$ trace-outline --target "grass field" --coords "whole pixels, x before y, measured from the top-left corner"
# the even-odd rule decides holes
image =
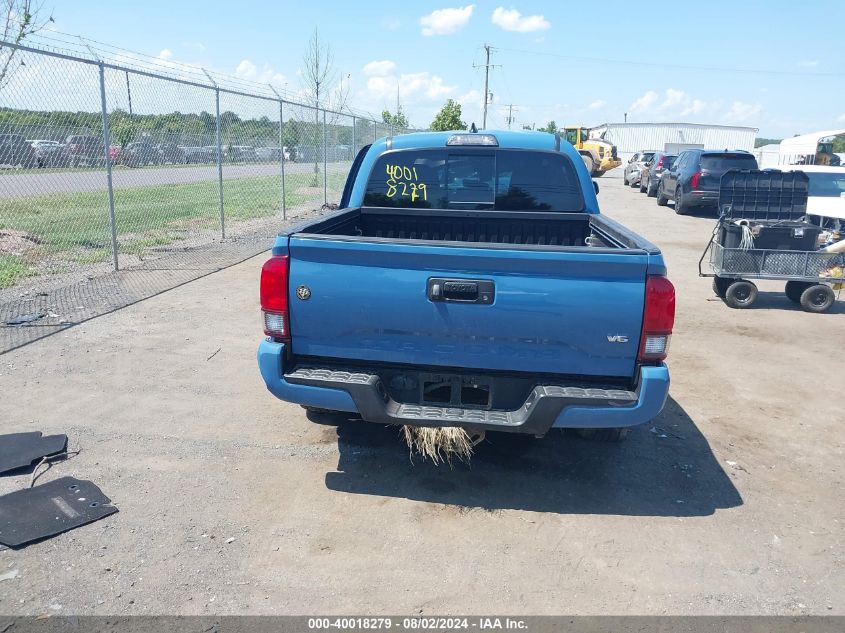
[[[0,288],[12,286],[25,277],[66,271],[73,265],[99,263],[111,258],[111,234],[109,224],[107,195],[104,191],[35,196],[0,201]],[[114,194],[119,253],[136,255],[153,246],[163,246],[183,240],[194,232],[219,228],[219,202],[217,181],[116,189]],[[223,181],[224,205],[227,227],[240,221],[279,215],[281,207],[280,179],[277,175]],[[314,174],[295,174],[286,178],[285,201],[289,209],[317,200],[322,201],[322,173],[315,188]],[[346,174],[328,173],[327,182],[329,192],[339,192],[343,186]]]

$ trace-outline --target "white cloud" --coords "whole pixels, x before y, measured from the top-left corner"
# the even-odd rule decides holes
[[[396,66],[395,62],[388,60],[376,61],[378,60],[367,63],[362,69],[364,74],[370,76],[383,76],[391,74],[395,70]]]
[[[845,113],[843,113],[837,117],[836,120],[838,122],[845,122]]]
[[[170,49],[164,48],[166,49],[161,50],[159,54],[158,53],[158,58],[162,60],[167,61],[171,60],[171,59],[173,55],[172,51]]]
[[[478,106],[482,105],[482,96],[480,91],[472,89],[463,95],[459,96],[457,100],[461,105],[465,107],[474,106]]]
[[[267,64],[260,68],[249,59],[243,59],[235,69],[235,76],[262,84],[273,83],[280,85],[286,83],[287,79],[284,75],[276,71]]]
[[[659,107],[659,110],[664,111],[679,105],[683,104],[685,100],[689,100],[689,98],[684,91],[681,91],[670,88],[665,91],[666,97]]]
[[[600,100],[596,100],[589,104],[588,109],[589,109],[593,110],[602,108],[606,106],[607,105],[606,101],[599,99]]]
[[[698,114],[705,110],[707,106],[707,103],[699,99],[694,99],[686,105],[685,109],[680,112],[681,116],[686,116]]]
[[[655,91],[649,90],[632,103],[629,108],[630,112],[635,113],[649,110],[658,100],[659,96]]]
[[[738,101],[733,101],[731,108],[723,117],[725,121],[736,123],[745,122],[759,114],[762,110],[762,104],[751,104]]]
[[[816,68],[819,64],[819,60],[803,60],[798,63],[798,66],[804,68]]]
[[[465,26],[471,17],[476,5],[472,4],[461,8],[450,8],[438,9],[427,15],[420,18],[420,24],[422,27],[422,34],[425,36],[453,34]]]
[[[433,100],[439,99],[453,92],[456,87],[447,85],[441,77],[426,71],[417,73],[404,73],[398,76],[394,75],[372,76],[368,79],[367,84],[368,98],[379,100],[395,99],[398,85],[400,98],[404,101],[418,100],[422,99]]]
[[[493,24],[497,25],[504,30],[523,33],[545,30],[551,28],[551,23],[542,15],[537,15],[523,16],[517,9],[506,9],[503,7],[499,7],[494,10],[491,20]]]

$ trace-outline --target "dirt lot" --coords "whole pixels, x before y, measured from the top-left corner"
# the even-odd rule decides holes
[[[258,258],[40,341],[0,357],[0,416],[4,431],[65,432],[82,453],[53,467],[41,482],[67,474],[94,480],[120,508],[120,514],[19,551],[0,551],[0,574],[18,569],[18,577],[0,582],[0,612],[86,614],[325,613],[844,614],[843,515],[842,341],[845,330],[842,303],[829,315],[812,315],[796,310],[775,285],[765,287],[756,310],[732,311],[712,296],[709,280],[698,279],[695,264],[714,224],[711,217],[681,217],[622,185],[619,174],[600,179],[604,211],[662,246],[679,293],[678,319],[670,357],[673,382],[670,400],[662,415],[618,445],[603,445],[557,434],[541,440],[490,436],[467,469],[411,464],[395,429],[346,421],[337,428],[310,423],[300,408],[277,401],[264,390],[253,356],[260,337],[257,299]],[[0,478],[2,493],[28,485],[28,475]]]

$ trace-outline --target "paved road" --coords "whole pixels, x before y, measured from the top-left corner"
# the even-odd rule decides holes
[[[96,170],[73,170],[56,172],[0,173],[0,199],[12,199],[38,195],[106,190],[106,172]],[[218,180],[217,165],[198,165],[192,166],[148,167],[137,169],[118,167],[113,172],[114,188],[140,187],[170,184],[182,184]],[[281,169],[276,163],[255,165],[224,165],[223,179],[236,179],[279,174]],[[285,165],[286,175],[293,176],[312,173],[313,163],[289,163]],[[351,163],[328,163],[329,171],[345,172]]]
[[[261,613],[758,614],[845,614],[842,482],[843,475],[842,364],[834,353],[841,340],[843,312],[816,316],[798,311],[774,286],[765,286],[757,309],[732,311],[712,296],[709,280],[697,278],[696,262],[712,230],[713,218],[680,217],[606,176],[599,197],[608,212],[664,248],[678,292],[678,319],[670,356],[673,383],[664,414],[619,445],[597,444],[556,433],[541,439],[493,435],[479,448],[470,467],[436,468],[417,459],[412,463],[395,429],[346,420],[335,426],[312,424],[299,407],[278,402],[266,392],[254,363],[260,333],[256,298],[260,257],[8,353],[0,359],[0,412],[4,432],[68,433],[79,455],[52,467],[40,482],[71,474],[96,481],[121,509],[118,515],[18,551],[0,551],[0,570],[19,573],[0,587],[0,612],[7,614],[257,614]],[[30,475],[0,478],[0,493],[27,487]]]

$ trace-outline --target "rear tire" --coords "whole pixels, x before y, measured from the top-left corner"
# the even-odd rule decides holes
[[[795,281],[786,281],[785,290],[785,295],[793,302],[797,304],[801,304],[801,296],[804,291],[813,284],[807,282]]]
[[[675,193],[674,206],[674,210],[677,215],[685,215],[688,210],[688,206],[684,203],[682,190],[678,189]]]
[[[722,278],[717,276],[713,278],[712,285],[713,292],[720,298],[723,299],[725,298],[726,292],[732,281],[731,279],[727,278]]]
[[[743,280],[737,280],[730,284],[725,293],[724,301],[730,307],[736,309],[743,309],[750,308],[756,300],[758,295],[758,290],[755,284],[749,281]]]
[[[590,156],[582,155],[582,159],[589,174],[592,176],[594,169],[595,165],[593,160]]]
[[[583,428],[575,429],[576,434],[584,439],[600,442],[619,442],[625,439],[628,432],[628,428]]]
[[[807,288],[801,293],[800,302],[801,307],[806,311],[816,313],[822,313],[828,311],[832,306],[835,301],[835,294],[831,287],[824,284],[815,284]]]
[[[623,185],[626,185],[626,187],[629,183],[627,176],[627,175],[624,171],[623,173]]]
[[[663,207],[667,206],[668,202],[668,198],[665,193],[662,181],[658,186],[656,194],[657,200],[657,205]]]
[[[646,193],[648,189],[648,178],[643,178],[642,176],[640,180],[639,191],[641,193]]]

